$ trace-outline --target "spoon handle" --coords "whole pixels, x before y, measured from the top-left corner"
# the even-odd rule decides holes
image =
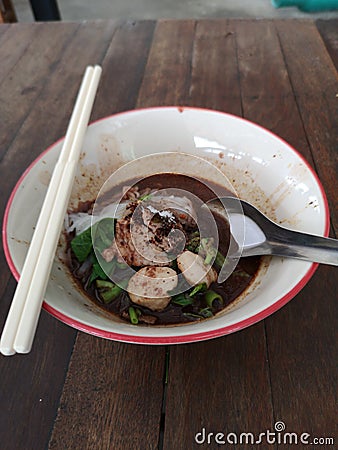
[[[322,237],[294,231],[288,230],[278,226],[279,230],[278,236],[270,236],[268,240],[271,254],[301,259],[309,261],[338,266],[338,240],[335,239]]]
[[[338,240],[291,230],[284,228],[272,221],[250,204],[244,201],[241,201],[244,213],[254,220],[258,226],[262,229],[266,237],[266,241],[261,244],[256,250],[260,249],[260,252],[254,254],[267,254],[295,258],[318,263],[333,265],[338,266]]]

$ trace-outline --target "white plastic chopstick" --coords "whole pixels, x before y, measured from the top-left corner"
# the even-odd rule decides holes
[[[97,89],[102,69],[98,66],[88,66],[84,75],[59,158],[54,170],[25,261],[20,278],[7,318],[0,341],[0,352],[8,356],[17,353],[28,353],[31,349],[44,295],[47,285],[58,241],[74,180],[75,172]]]

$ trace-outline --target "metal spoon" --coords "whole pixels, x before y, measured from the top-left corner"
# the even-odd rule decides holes
[[[241,256],[266,255],[275,255],[338,266],[338,240],[334,239],[317,236],[295,231],[289,230],[274,223],[256,208],[248,202],[232,197],[221,197],[207,202],[207,205],[211,211],[221,214],[230,224],[230,231],[238,246],[232,246],[233,250],[230,249],[228,256],[235,258]]]

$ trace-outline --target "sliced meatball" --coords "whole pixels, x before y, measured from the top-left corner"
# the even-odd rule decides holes
[[[164,309],[170,302],[171,298],[168,292],[175,288],[177,286],[178,278],[176,272],[172,269],[168,267],[152,266],[148,266],[141,269],[133,275],[129,281],[127,289],[130,298],[133,303],[146,307],[154,311],[159,311]]]
[[[177,264],[179,269],[184,277],[188,283],[192,286],[202,283],[206,283],[207,287],[209,287],[211,283],[217,281],[217,272],[213,267],[209,265],[205,265],[202,257],[190,251],[187,250],[177,257]]]
[[[115,242],[116,242],[117,255],[129,265],[138,267],[150,265],[155,265],[163,266],[167,265],[169,260],[167,254],[158,246],[154,242],[154,236],[150,230],[145,225],[127,220],[124,219],[116,222]]]

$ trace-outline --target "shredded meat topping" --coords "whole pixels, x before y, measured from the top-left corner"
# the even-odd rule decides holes
[[[127,208],[123,217],[116,222],[115,238],[111,245],[102,252],[103,258],[109,262],[116,256],[120,262],[124,262],[131,266],[141,267],[150,265],[161,266],[167,265],[174,256],[179,254],[183,251],[186,238],[184,229],[182,223],[182,214],[184,217],[184,211],[170,208],[164,209],[165,203],[163,199],[154,203],[150,201],[141,202],[133,199]],[[130,188],[125,195],[139,198],[138,188]],[[192,206],[190,200],[186,199],[186,206],[189,211],[186,216],[190,216],[192,212]],[[169,199],[170,206],[173,206],[173,200]],[[167,256],[170,252],[171,257]]]

